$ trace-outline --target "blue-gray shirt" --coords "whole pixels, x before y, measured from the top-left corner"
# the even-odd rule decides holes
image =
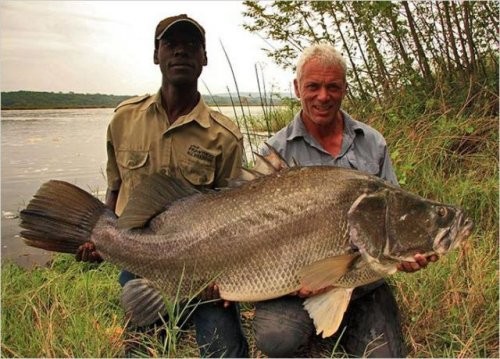
[[[344,128],[341,151],[338,156],[334,157],[321,146],[307,131],[302,120],[300,111],[295,117],[293,121],[279,131],[267,141],[288,163],[293,163],[293,159],[302,166],[325,165],[356,169],[371,174],[375,175],[398,186],[398,181],[393,169],[385,139],[379,132],[364,123],[354,120],[345,112],[341,110],[344,121]],[[267,154],[267,148],[262,148],[261,153]]]

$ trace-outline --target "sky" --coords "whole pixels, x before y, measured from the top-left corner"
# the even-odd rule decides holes
[[[121,95],[138,95],[157,92],[161,83],[160,69],[153,63],[154,31],[158,22],[166,17],[184,13],[198,21],[206,30],[208,65],[203,69],[198,88],[202,94],[226,94],[228,86],[231,92],[235,91],[234,81],[221,45],[225,47],[233,67],[239,90],[243,92],[258,92],[255,66],[263,73],[267,90],[290,93],[294,75],[291,70],[282,70],[268,58],[262,48],[269,48],[270,44],[257,35],[243,29],[244,18],[242,14],[244,7],[241,1],[40,1],[1,0],[0,6],[0,91],[16,91],[20,90],[58,92],[95,93]]]

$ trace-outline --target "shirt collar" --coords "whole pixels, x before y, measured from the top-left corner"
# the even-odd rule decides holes
[[[363,134],[364,136],[364,129],[361,127],[359,122],[351,118],[351,116],[342,110],[341,111],[342,115],[343,113],[344,123],[344,135],[347,133],[352,135],[353,137],[357,134]]]
[[[302,111],[299,111],[295,116],[291,123],[289,128],[289,132],[287,137],[287,141],[291,141],[296,138],[299,137],[307,138],[310,136],[306,129],[301,116]]]
[[[203,128],[208,128],[210,125],[210,109],[205,103],[201,94],[198,102],[191,112],[185,115],[179,117],[172,126],[173,127],[181,126],[190,122],[195,121]],[[164,110],[162,106],[161,93],[161,88],[157,93],[153,95],[148,99],[145,102],[142,109],[146,110],[152,107],[154,107],[157,112],[166,115]]]
[[[303,111],[299,111],[295,116],[290,126],[290,130],[287,137],[287,140],[290,141],[297,137],[310,138],[311,136],[307,131],[303,122],[301,115]],[[358,122],[352,119],[349,114],[342,110],[340,110],[343,116],[344,122],[344,136],[355,137],[356,134],[365,134],[363,129]]]

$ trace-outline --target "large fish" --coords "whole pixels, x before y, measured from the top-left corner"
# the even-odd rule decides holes
[[[216,283],[223,299],[233,301],[261,301],[285,295],[304,287],[313,290],[333,286],[332,290],[306,299],[304,306],[314,321],[318,335],[329,336],[337,331],[354,287],[373,282],[396,271],[397,265],[403,261],[413,261],[416,253],[442,255],[456,247],[471,234],[472,221],[457,207],[427,200],[372,176],[358,171],[327,166],[293,167],[262,176],[254,171],[246,172],[252,180],[232,188],[202,193],[160,173],[147,178],[137,188],[120,218],[90,194],[68,183],[54,180],[43,184],[25,210],[21,211],[22,236],[28,245],[53,251],[75,253],[80,244],[91,241],[104,259],[143,277],[126,283],[122,298],[123,304],[137,325],[152,322],[165,307],[160,293],[171,299],[186,299],[207,283]],[[269,163],[261,162],[269,169]]]

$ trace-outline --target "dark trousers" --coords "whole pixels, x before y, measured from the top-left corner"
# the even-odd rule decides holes
[[[226,357],[237,358],[248,357],[248,345],[242,330],[240,319],[239,307],[237,303],[232,303],[229,308],[225,308],[219,303],[207,303],[203,304],[199,304],[188,319],[195,325],[197,343],[199,347],[201,357]],[[125,271],[121,271],[119,278],[119,283],[123,287],[126,282],[137,277],[132,273]],[[136,330],[147,332],[151,328],[137,328]]]
[[[355,289],[353,296],[337,333],[343,333],[340,343],[348,354],[359,357],[383,357],[388,358],[405,357],[407,353],[402,336],[398,306],[389,287],[385,282],[372,287]],[[293,357],[299,355],[308,347],[315,332],[313,321],[303,307],[304,299],[294,296],[286,296],[264,302],[256,303],[255,308],[254,326],[256,345],[262,352],[270,357]]]

